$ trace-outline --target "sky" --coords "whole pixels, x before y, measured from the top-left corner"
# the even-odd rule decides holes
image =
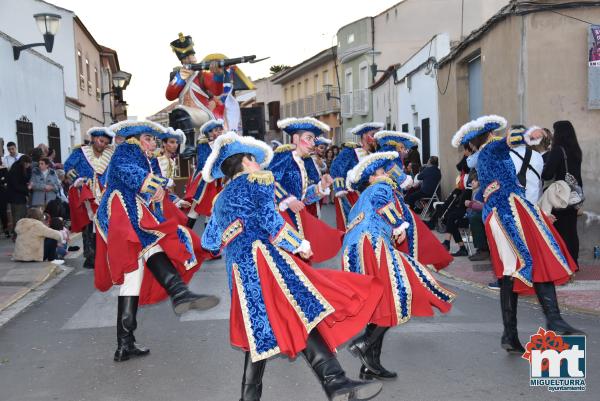
[[[229,58],[255,54],[257,58],[271,57],[259,63],[241,65],[242,70],[253,79],[269,76],[269,66],[277,64],[294,65],[336,44],[335,34],[340,27],[366,16],[373,16],[396,4],[401,0],[257,0],[199,1],[179,0],[175,1],[139,0],[46,0],[53,4],[71,10],[80,18],[99,44],[117,50],[121,69],[133,74],[131,82],[123,96],[129,105],[128,114],[142,119],[157,112],[169,104],[164,95],[171,70],[180,64],[170,47],[170,42],[177,39],[179,31],[194,38],[196,55],[200,59],[211,53],[223,53]]]

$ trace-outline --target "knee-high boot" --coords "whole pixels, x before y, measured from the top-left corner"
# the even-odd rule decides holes
[[[554,283],[550,282],[546,282],[542,283],[534,283],[534,288],[538,299],[547,320],[547,329],[556,332],[556,334],[563,335],[584,334],[583,332],[571,326],[562,318],[558,304]]]
[[[504,329],[501,340],[501,347],[510,353],[523,354],[525,350],[519,340],[517,326],[517,316],[518,294],[513,292],[513,288],[514,280],[509,276],[505,276],[501,279],[500,294],[500,301],[502,317]]]
[[[219,302],[219,298],[213,295],[198,294],[191,292],[167,256],[164,252],[159,252],[154,254],[148,258],[146,265],[156,279],[167,292],[170,296],[175,313],[179,315],[191,309],[202,310],[206,310],[216,306]]]
[[[136,320],[139,296],[118,296],[118,302],[117,325],[117,342],[118,346],[113,359],[118,362],[127,360],[131,357],[146,356],[151,350],[138,345],[135,341],[134,332],[137,327],[137,320]]]
[[[372,381],[367,382],[351,380],[346,375],[333,352],[328,347],[323,339],[316,329],[309,334],[306,348],[302,352],[314,372],[319,379],[324,390],[327,396],[330,401],[343,401],[368,400],[375,397],[381,390],[382,386],[380,382]]]
[[[367,351],[367,358],[370,359],[370,364],[377,369],[373,371],[363,364],[360,370],[359,378],[363,380],[371,380],[375,379],[382,380],[392,380],[397,377],[397,373],[386,369],[381,363],[381,356],[383,340],[386,332],[390,329],[387,326],[384,331]],[[367,327],[365,334],[372,333],[373,329],[378,326],[370,324]]]
[[[193,229],[197,219],[196,218],[188,217],[187,221],[186,226],[187,227],[191,229]]]
[[[353,341],[349,347],[349,351],[356,357],[358,357],[366,368],[377,375],[381,374],[380,366],[374,360],[374,355],[371,351],[372,348],[388,329],[387,327],[377,326],[373,324],[369,324],[366,329],[363,335]]]
[[[241,395],[240,401],[260,401],[262,394],[262,380],[266,365],[266,360],[262,360],[257,362],[252,363],[250,352],[245,353],[244,371],[242,380]]]

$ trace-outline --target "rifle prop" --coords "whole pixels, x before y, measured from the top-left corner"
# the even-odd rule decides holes
[[[245,56],[236,58],[217,60],[208,61],[204,61],[200,63],[188,64],[184,64],[182,67],[189,70],[196,71],[209,70],[209,68],[212,63],[216,63],[218,67],[225,68],[234,65],[244,63],[256,63],[267,59],[271,57],[268,57],[260,59],[256,59],[256,55],[252,55],[250,56]]]

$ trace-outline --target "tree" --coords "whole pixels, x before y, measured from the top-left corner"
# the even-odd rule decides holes
[[[286,65],[280,64],[282,65],[272,65],[270,68],[270,73],[272,74],[276,74],[289,68],[291,67]]]

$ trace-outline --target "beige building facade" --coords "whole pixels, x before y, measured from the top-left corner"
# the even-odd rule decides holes
[[[449,56],[441,61],[437,76],[443,89],[447,82],[445,93],[439,96],[441,163],[443,174],[443,188],[445,195],[452,189],[456,174],[455,165],[460,157],[460,152],[450,146],[451,137],[461,125],[478,115],[487,114],[497,114],[506,117],[510,124],[536,125],[549,128],[558,120],[570,120],[574,126],[583,152],[582,176],[586,197],[585,212],[580,231],[582,242],[582,251],[589,247],[589,241],[599,238],[600,226],[594,218],[600,215],[600,176],[597,162],[600,158],[600,144],[598,130],[600,126],[600,110],[588,110],[588,36],[589,26],[570,17],[591,21],[600,21],[600,7],[582,7],[559,10],[562,15],[549,11],[543,11],[540,6],[522,5],[513,10],[508,9],[493,17],[488,23],[452,50]],[[597,223],[583,224],[586,219]]]
[[[342,140],[341,130],[339,122],[339,113],[340,109],[338,83],[335,60],[336,56],[336,47],[322,51],[310,58],[278,74],[271,79],[272,83],[281,86],[281,100],[280,118],[312,116],[328,124],[332,129],[329,137],[339,144]],[[327,92],[331,97],[327,100]]]

